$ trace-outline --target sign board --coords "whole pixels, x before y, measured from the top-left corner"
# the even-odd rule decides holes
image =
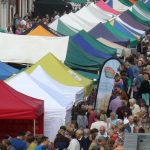
[[[107,60],[104,64],[101,70],[100,75],[98,88],[97,93],[96,106],[96,110],[102,110],[107,111],[108,106],[109,102],[112,92],[114,85],[114,77],[118,72],[120,65],[121,65],[119,60],[111,58],[112,59]]]

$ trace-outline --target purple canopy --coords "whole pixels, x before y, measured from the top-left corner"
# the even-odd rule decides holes
[[[94,27],[90,32],[89,30],[89,34],[91,34],[95,39],[96,37],[96,39],[101,37],[106,39],[110,41],[121,45],[127,47],[129,46],[130,42],[129,40],[120,39],[113,34],[101,23],[98,24],[98,25]]]
[[[150,32],[150,27],[144,25],[135,20],[133,19],[135,18],[133,18],[129,15],[127,11],[125,12],[123,12],[119,17],[119,18],[129,25],[132,26],[132,27],[146,32],[146,34],[149,34]]]

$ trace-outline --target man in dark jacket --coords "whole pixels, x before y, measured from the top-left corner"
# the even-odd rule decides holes
[[[132,115],[128,117],[129,123],[128,122],[125,126],[125,132],[128,133],[133,133],[134,123],[134,117]]]
[[[150,88],[149,75],[150,74],[146,73],[143,75],[144,79],[145,80],[143,80],[139,89],[139,92],[142,97],[142,99],[144,99],[147,106],[149,106],[150,104],[149,100],[150,102]]]
[[[88,142],[89,140],[83,136],[84,134],[83,130],[79,129],[76,131],[76,137],[78,140],[80,144],[80,150],[88,150],[88,144],[89,146]]]

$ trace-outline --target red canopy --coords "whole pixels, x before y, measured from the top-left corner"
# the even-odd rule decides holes
[[[43,114],[44,112],[44,102],[41,100],[40,100],[30,97],[18,92],[2,81],[0,81],[0,119],[17,119],[28,120],[32,120],[37,118]]]
[[[44,106],[44,101],[33,98],[25,95],[19,92],[18,92],[12,88],[3,81],[0,81],[0,126],[1,124],[0,133],[0,139],[5,137],[4,136],[4,135],[9,134],[12,136],[16,136],[19,132],[26,131],[30,131],[37,134],[43,134],[43,126]]]
[[[113,14],[118,15],[121,13],[119,12],[116,10],[115,10],[106,4],[103,0],[99,0],[99,3],[98,1],[96,5],[105,11]]]

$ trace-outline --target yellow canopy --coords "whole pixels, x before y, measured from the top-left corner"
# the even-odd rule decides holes
[[[31,73],[32,73],[35,68],[40,65],[45,71],[46,73],[54,79],[61,83],[65,85],[72,86],[80,87],[84,87],[85,91],[85,96],[89,95],[92,89],[92,81],[80,75],[68,67],[66,66],[53,55],[54,54],[49,53],[40,60],[34,65],[27,69],[25,71],[30,74]]]
[[[27,35],[38,36],[47,36],[54,37],[55,35],[46,29],[41,25],[38,25],[38,26],[30,31]]]

